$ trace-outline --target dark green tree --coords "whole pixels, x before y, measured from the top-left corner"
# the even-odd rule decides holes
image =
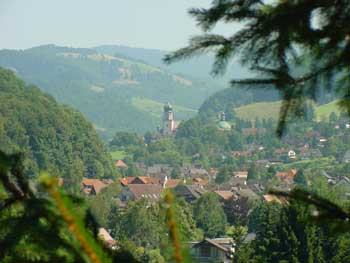
[[[212,238],[215,237],[219,237],[224,234],[227,222],[226,216],[223,209],[219,203],[218,196],[214,193],[206,193],[199,198],[194,205],[193,210],[194,219],[196,220],[197,227],[201,228],[204,232],[205,236]]]
[[[226,182],[231,178],[232,174],[232,170],[228,165],[224,165],[219,171],[216,176],[215,181],[217,184],[221,184]]]
[[[304,174],[304,173],[303,169],[299,169],[297,173],[294,178],[294,183],[296,183],[298,185],[306,187],[307,185],[307,180]]]

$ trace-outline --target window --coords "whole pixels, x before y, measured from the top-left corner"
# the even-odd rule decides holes
[[[210,257],[211,253],[210,255],[210,246],[206,245],[202,245],[204,246],[200,246],[199,251],[199,256],[202,257]]]

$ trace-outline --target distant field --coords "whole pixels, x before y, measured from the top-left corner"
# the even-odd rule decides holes
[[[276,119],[278,118],[279,110],[281,104],[280,100],[276,102],[262,102],[245,105],[236,109],[237,115],[240,118],[248,120],[253,120],[257,117],[261,119],[266,119],[271,118]],[[316,120],[321,120],[322,118],[326,118],[333,112],[339,115],[340,111],[337,107],[337,101],[333,101],[333,102],[315,107]]]
[[[332,112],[335,112],[338,116],[340,113],[340,111],[338,107],[337,106],[337,102],[339,101],[331,101],[333,102],[316,107],[315,111],[316,113],[317,119],[319,120],[323,118],[327,118]]]
[[[133,98],[132,99],[132,105],[141,110],[149,113],[155,117],[161,119],[163,111],[163,108],[164,104],[157,101],[135,97]],[[173,105],[173,107],[175,119],[187,119],[194,116],[197,112],[197,110],[191,109],[186,107],[175,105]]]
[[[248,120],[255,120],[256,117],[259,117],[261,119],[266,119],[270,118],[277,119],[278,117],[279,109],[281,104],[280,100],[276,102],[264,102],[254,103],[242,106],[236,109],[237,116],[240,118]]]
[[[109,153],[111,154],[113,160],[120,160],[126,158],[124,157],[128,157],[131,156],[124,151],[113,151]]]

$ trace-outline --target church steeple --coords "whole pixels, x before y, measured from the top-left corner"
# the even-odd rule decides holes
[[[171,105],[168,101],[168,103],[164,105],[163,110],[164,108],[163,115],[163,121],[162,134],[167,136],[172,135],[175,129],[174,118],[173,110]]]

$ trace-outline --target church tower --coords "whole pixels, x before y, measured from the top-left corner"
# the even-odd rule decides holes
[[[172,106],[169,104],[171,103],[168,103],[164,105],[163,118],[162,134],[165,136],[169,136],[172,135],[175,129],[174,116]]]

